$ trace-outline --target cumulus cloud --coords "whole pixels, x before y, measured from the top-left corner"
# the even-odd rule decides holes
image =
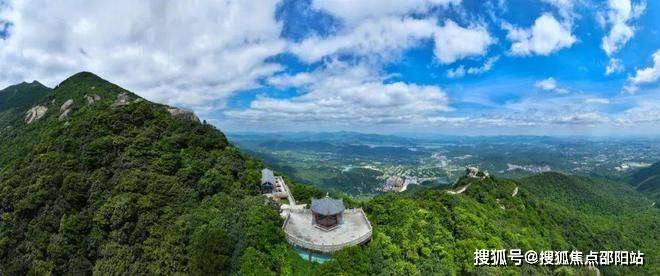
[[[388,17],[366,20],[352,28],[348,28],[339,34],[329,37],[313,37],[305,39],[299,43],[290,44],[289,50],[304,61],[310,63],[319,61],[325,57],[336,54],[347,53],[362,56],[376,56],[382,58],[388,58],[409,47],[416,45],[421,39],[430,38],[437,27],[434,21],[429,19],[420,19]]]
[[[646,7],[646,1],[641,1],[634,5],[630,0],[611,0],[607,3],[609,8],[606,15],[601,15],[602,24],[609,26],[610,29],[606,36],[602,38],[602,42],[601,47],[609,57],[618,51],[634,36],[635,28],[630,25],[631,21],[639,17],[644,11]]]
[[[639,88],[640,85],[648,84],[657,82],[660,78],[660,50],[658,50],[652,55],[653,61],[653,65],[649,67],[642,69],[637,70],[634,75],[628,78],[626,86],[623,88],[627,91],[631,93],[636,92]]]
[[[272,78],[268,81],[281,87],[296,87],[305,93],[289,99],[282,99],[259,96],[246,110],[236,111],[226,111],[226,115],[233,118],[254,122],[265,121],[343,122],[364,123],[396,124],[421,123],[432,117],[437,117],[439,113],[451,111],[446,93],[440,88],[435,86],[411,84],[403,82],[387,82],[385,77],[381,76],[370,66],[363,64],[349,64],[337,61],[331,61],[324,67],[309,74],[285,75]]]
[[[606,70],[605,74],[608,75],[618,72],[622,72],[624,70],[621,59],[615,58],[610,58],[610,59],[607,66],[606,65]]]
[[[437,59],[442,63],[451,63],[463,58],[473,56],[481,56],[485,54],[489,46],[496,41],[488,32],[485,27],[477,25],[464,28],[458,25],[454,22],[450,20],[446,20],[443,26],[438,28],[435,32],[435,48],[434,52]]]
[[[552,91],[559,94],[565,94],[569,92],[569,90],[565,88],[561,87],[558,86],[556,81],[554,78],[550,77],[551,78],[544,79],[536,82],[535,85],[537,88],[548,91]]]
[[[343,24],[341,28],[329,36],[315,36],[307,38],[298,43],[289,44],[289,50],[303,61],[307,63],[319,62],[325,58],[343,54],[361,57],[377,58],[383,60],[388,60],[395,57],[404,50],[416,46],[422,41],[431,40],[435,43],[434,53],[438,61],[447,64],[463,58],[484,55],[491,44],[495,43],[495,39],[491,36],[483,25],[473,24],[466,27],[462,27],[452,20],[445,20],[442,25],[438,24],[437,19],[424,14],[431,8],[458,5],[461,1],[453,0],[378,1],[346,1],[340,0],[324,1],[320,0],[313,2],[312,6],[316,9],[325,11],[341,20]]]
[[[279,38],[282,27],[275,19],[277,1],[269,0],[256,2],[246,1],[193,2],[171,1],[129,1],[121,0],[106,2],[73,0],[64,2],[42,1],[16,1],[10,3],[10,7],[0,11],[0,19],[11,22],[9,34],[4,40],[0,39],[0,81],[5,85],[24,80],[38,79],[52,86],[67,76],[82,70],[93,71],[150,99],[202,110],[213,102],[221,102],[237,90],[259,87],[258,80],[281,70],[281,65],[266,61],[271,57],[285,50],[285,42]]]
[[[476,67],[466,67],[462,65],[456,68],[447,71],[447,77],[452,78],[457,78],[465,76],[467,74],[472,75],[481,74],[491,70],[495,62],[499,61],[499,56],[495,56],[490,58],[486,60],[482,66]]]
[[[554,18],[551,14],[546,13],[538,17],[530,28],[518,28],[508,24],[503,24],[503,28],[507,31],[507,39],[512,42],[510,52],[514,55],[524,56],[529,55],[547,55],[564,48],[569,48],[577,41],[576,37],[572,34],[569,24],[565,23],[561,23]]]

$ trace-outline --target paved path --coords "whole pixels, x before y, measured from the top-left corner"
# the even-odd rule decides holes
[[[290,206],[295,206],[296,204],[295,200],[292,194],[282,177],[278,176],[276,177],[276,181],[279,181],[282,185],[287,195],[287,197]]]

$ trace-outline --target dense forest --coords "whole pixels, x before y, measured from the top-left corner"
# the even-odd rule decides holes
[[[25,83],[0,91],[0,175],[0,275],[42,274],[69,275],[111,274],[276,275],[370,275],[542,274],[579,275],[595,273],[588,268],[543,266],[474,267],[475,249],[572,250],[639,250],[646,253],[646,265],[637,267],[598,267],[606,275],[660,275],[658,209],[651,206],[652,202],[630,185],[606,180],[547,173],[517,180],[490,178],[479,180],[462,179],[456,185],[471,184],[465,193],[453,195],[440,188],[422,189],[396,194],[385,194],[363,201],[344,198],[349,207],[363,207],[374,228],[373,240],[365,246],[348,248],[335,254],[332,261],[320,264],[303,261],[285,241],[277,205],[259,194],[258,178],[264,163],[240,152],[214,127],[183,111],[147,101],[90,73],[78,73],[52,89]],[[297,199],[305,203],[326,193],[310,186],[298,185],[288,180]]]
[[[642,169],[635,173],[631,176],[630,183],[639,191],[645,194],[650,198],[656,202],[660,201],[660,162],[658,162],[647,168]]]

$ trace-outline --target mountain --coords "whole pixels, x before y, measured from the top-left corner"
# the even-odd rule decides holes
[[[83,72],[70,77],[51,90],[44,90],[39,94],[20,95],[26,89],[12,90],[15,95],[0,111],[0,234],[0,275],[48,274],[61,275],[119,274],[268,275],[453,275],[464,274],[587,275],[590,268],[541,266],[474,267],[474,252],[479,249],[566,250],[639,250],[647,254],[647,265],[635,267],[598,267],[606,275],[660,275],[658,233],[659,209],[649,207],[651,202],[629,185],[605,180],[545,173],[517,180],[488,177],[478,180],[462,178],[456,187],[470,186],[461,193],[451,193],[445,188],[434,188],[379,195],[365,201],[343,197],[348,208],[363,207],[373,226],[373,240],[365,246],[348,248],[335,254],[332,261],[321,264],[306,262],[285,241],[278,205],[260,195],[258,184],[263,163],[242,153],[227,140],[222,132],[198,119],[191,112],[150,102],[91,73]],[[326,194],[314,187],[297,184],[284,176],[297,200],[305,204]]]
[[[38,99],[44,96],[52,90],[36,81],[29,83],[24,82],[19,84],[10,86],[4,89],[0,90],[0,121],[8,121],[16,119],[20,114],[26,110],[26,107],[33,103]],[[0,133],[7,131],[9,126],[0,127]]]
[[[630,183],[639,191],[647,195],[656,202],[660,202],[660,162],[658,162],[647,168],[642,169],[633,174],[631,177]]]
[[[10,86],[0,91],[0,111],[5,110],[11,108],[21,108],[32,103],[37,99],[41,98],[47,93],[52,90],[37,81],[34,81],[30,83],[25,82],[15,85]]]
[[[266,205],[259,193],[258,180],[261,163],[242,154],[214,127],[196,120],[184,111],[149,102],[90,73],[83,72],[66,79],[51,91],[37,85],[23,84],[3,90],[3,106],[0,111],[7,115],[0,118],[0,208],[0,275],[43,274],[161,274],[190,273],[194,274],[235,273],[248,269],[252,271],[271,270],[270,264],[287,245],[281,237],[280,221],[276,206]]]

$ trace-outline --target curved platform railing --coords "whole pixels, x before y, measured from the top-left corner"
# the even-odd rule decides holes
[[[362,209],[348,209],[344,212],[356,213],[360,213],[366,222],[368,226],[369,231],[357,238],[347,242],[336,244],[316,244],[300,239],[284,230],[284,231],[288,242],[294,245],[302,248],[319,252],[328,253],[332,253],[340,250],[346,247],[358,245],[365,243],[371,239],[372,233],[372,227],[365,214]],[[300,210],[291,210],[291,212],[302,213],[308,213],[312,212],[308,209],[302,209]],[[288,215],[282,227],[285,229],[289,219]]]

